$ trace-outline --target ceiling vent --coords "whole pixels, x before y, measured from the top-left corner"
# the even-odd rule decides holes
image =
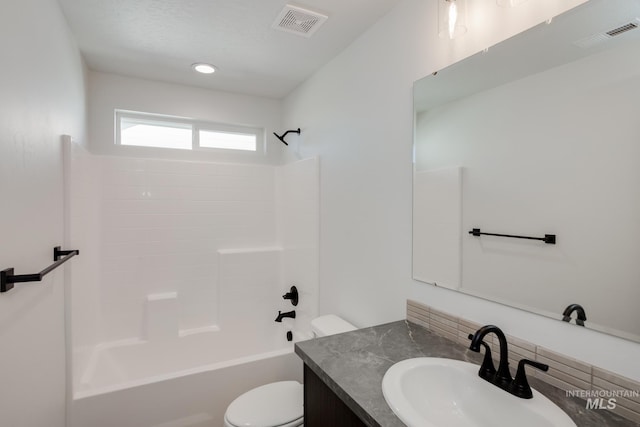
[[[636,18],[628,22],[618,26],[617,27],[602,33],[592,35],[579,40],[573,43],[575,45],[582,48],[588,48],[592,47],[635,29],[640,28],[640,18]]]
[[[273,23],[272,28],[309,38],[328,18],[328,16],[312,11],[295,6],[290,5],[286,5]]]
[[[635,20],[637,21],[628,23],[619,27],[606,32],[606,34],[612,37],[614,37],[631,30],[639,28],[638,27],[638,19]]]

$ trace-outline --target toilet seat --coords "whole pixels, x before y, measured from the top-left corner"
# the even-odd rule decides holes
[[[282,381],[264,385],[251,390],[236,398],[229,406],[225,415],[225,424],[236,427],[291,427],[300,426],[303,421],[303,385],[295,381]]]

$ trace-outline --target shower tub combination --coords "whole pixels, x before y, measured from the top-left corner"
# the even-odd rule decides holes
[[[66,304],[70,307],[71,367],[68,415],[71,427],[222,427],[225,409],[239,395],[259,385],[281,380],[302,380],[302,364],[285,336],[293,330],[294,342],[312,337],[309,321],[317,314],[318,258],[319,164],[316,158],[281,166],[224,164],[94,156],[66,139],[65,150],[66,219],[69,229],[67,243],[77,245],[84,255],[81,262],[71,268]],[[302,292],[296,318],[274,323],[278,310],[287,311],[294,307],[281,297],[294,283]]]
[[[219,250],[217,256],[218,273],[217,300],[226,302],[217,305],[217,321],[213,325],[188,329],[180,329],[181,300],[178,291],[149,294],[140,302],[141,324],[138,337],[104,342],[74,353],[74,388],[71,409],[71,427],[222,427],[226,407],[240,394],[261,384],[285,380],[302,380],[302,363],[293,352],[293,342],[287,341],[287,332],[292,331],[296,341],[313,337],[311,333],[302,333],[295,329],[298,319],[285,319],[280,323],[274,322],[279,309],[291,304],[282,300],[279,271],[285,251],[278,247]],[[303,317],[310,303],[307,299],[296,307]]]
[[[96,344],[84,357],[78,351],[71,411],[72,427],[222,427],[226,407],[239,395],[257,386],[275,381],[290,380],[302,381],[302,362],[293,352],[293,342],[288,342],[286,332],[292,331],[296,341],[311,338],[313,334],[296,331],[294,319],[284,319],[282,323],[275,322],[278,307],[286,307],[289,303],[282,300],[275,268],[283,254],[282,248],[271,247],[239,250],[221,250],[218,255],[220,268],[219,299],[227,302],[218,307],[219,321],[214,325],[191,329],[179,329],[180,306],[178,292],[150,294],[145,297],[142,335],[145,339],[133,338]],[[301,305],[294,308],[305,311]]]
[[[302,363],[293,352],[293,342],[287,342],[286,332],[292,330],[296,341],[313,336],[296,331],[294,319],[285,319],[281,324],[274,321],[279,307],[287,306],[277,285],[280,276],[276,271],[284,252],[279,247],[218,251],[219,278],[218,299],[227,302],[217,307],[218,321],[213,325],[190,329],[180,329],[180,300],[178,291],[150,294],[144,299],[142,337],[99,343],[88,351],[76,353],[76,372],[71,410],[71,427],[222,427],[226,407],[239,395],[252,388],[269,382],[285,380],[302,380]]]

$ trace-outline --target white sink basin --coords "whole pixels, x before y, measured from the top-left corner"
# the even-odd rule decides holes
[[[466,362],[450,359],[424,357],[405,360],[395,364],[386,372],[382,382],[382,388],[385,399],[395,414],[409,427],[531,427],[576,427],[575,423],[563,411],[547,398],[533,389],[533,399],[522,399],[514,396],[482,379],[477,375],[479,366]]]

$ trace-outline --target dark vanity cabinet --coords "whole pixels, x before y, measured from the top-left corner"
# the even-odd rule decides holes
[[[304,368],[304,427],[364,427],[366,426],[358,417],[305,363]]]

